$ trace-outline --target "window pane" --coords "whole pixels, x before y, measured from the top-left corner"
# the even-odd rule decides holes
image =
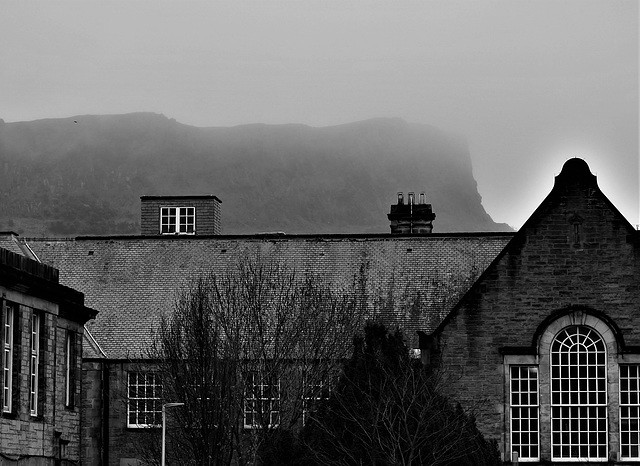
[[[279,381],[263,377],[260,372],[251,372],[247,374],[245,382],[245,393],[244,422],[245,428],[259,427],[264,425],[273,426],[279,424]]]
[[[640,444],[640,411],[639,406],[640,394],[639,373],[637,365],[621,365],[619,369],[620,381],[620,437],[621,449],[620,454],[623,459],[640,459],[639,442]]]
[[[606,369],[606,353],[604,342],[598,333],[586,326],[570,326],[560,331],[551,346],[551,397],[552,459],[607,459],[607,442]]]
[[[538,424],[539,411],[538,406],[538,377],[537,366],[510,366],[511,401],[511,451],[517,452],[521,459],[538,459],[538,447],[539,443]]]
[[[2,410],[5,412],[12,412],[12,397],[13,357],[14,309],[11,304],[5,304],[3,315],[4,336],[3,343],[3,355],[2,388]]]
[[[160,424],[161,420],[161,387],[157,375],[152,373],[137,373],[133,372],[128,374],[128,421],[129,427],[139,427],[156,426]]]

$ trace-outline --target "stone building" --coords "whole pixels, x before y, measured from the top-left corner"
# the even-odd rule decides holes
[[[564,166],[548,196],[432,334],[437,343],[434,355],[451,371],[452,395],[468,406],[476,406],[479,425],[486,436],[497,440],[507,460],[517,456],[520,462],[551,463],[599,462],[632,463],[640,460],[640,235],[601,192],[586,163],[579,159],[570,159]]]
[[[85,306],[83,294],[59,283],[57,269],[41,263],[24,243],[17,241],[13,233],[0,234],[0,303],[2,311],[0,316],[2,355],[2,382],[0,424],[0,465],[18,464],[38,466],[79,463],[80,459],[82,342],[85,336],[84,324],[96,315],[96,311]]]
[[[391,209],[392,234],[366,235],[271,235],[228,236],[205,233],[193,224],[188,210],[164,210],[166,219],[175,213],[176,221],[163,220],[162,207],[187,209],[195,206],[158,199],[143,236],[83,237],[72,239],[35,239],[26,241],[42,260],[60,269],[62,283],[85,292],[88,304],[101,312],[88,326],[95,340],[85,340],[84,377],[84,464],[122,465],[136,463],[137,445],[159,410],[158,382],[150,372],[139,372],[150,336],[161,314],[171,311],[178,290],[201,272],[225,272],[247,253],[275,255],[295,270],[320,275],[335,287],[358,280],[358,289],[372,318],[403,329],[409,346],[420,350],[424,361],[445,367],[451,379],[450,392],[467,407],[478,411],[478,425],[487,438],[497,440],[505,462],[517,461],[535,464],[574,464],[580,461],[631,463],[640,461],[640,235],[601,192],[585,161],[573,158],[565,164],[550,194],[517,233],[485,233],[451,234],[432,232],[433,211],[425,202],[400,202]],[[127,396],[144,387],[145,399]]]

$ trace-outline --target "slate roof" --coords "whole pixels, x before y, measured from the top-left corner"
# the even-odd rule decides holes
[[[17,234],[13,232],[0,232],[0,248],[8,250],[14,253],[28,258],[34,260],[38,261],[38,259],[29,248],[28,245],[18,239]]]
[[[60,270],[60,282],[85,293],[86,305],[99,310],[97,318],[86,325],[108,359],[122,359],[139,357],[143,354],[152,330],[160,315],[171,310],[177,291],[191,278],[208,271],[223,272],[245,254],[273,254],[299,273],[310,272],[319,274],[337,288],[353,282],[354,278],[363,278],[366,284],[367,301],[372,315],[388,323],[396,323],[403,329],[410,345],[417,347],[416,329],[429,332],[434,329],[514,235],[507,233],[472,233],[468,234],[435,234],[419,236],[374,235],[219,236],[199,237],[81,237],[74,239],[28,239],[28,245],[42,261]],[[392,294],[393,312],[388,306]]]
[[[58,271],[55,267],[41,262],[25,242],[18,241],[14,233],[7,234],[0,233],[0,275],[0,282],[3,287],[16,290],[27,295],[56,303],[59,307],[60,314],[83,324],[88,320],[95,317],[97,311],[84,305],[84,294],[60,283]]]

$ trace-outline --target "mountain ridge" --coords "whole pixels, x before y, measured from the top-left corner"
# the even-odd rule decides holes
[[[433,231],[511,231],[507,225],[494,223],[482,207],[466,142],[461,137],[429,125],[410,123],[398,118],[378,118],[333,126],[315,127],[299,124],[272,125],[259,123],[226,127],[191,127],[156,113],[134,113],[121,115],[80,115],[72,117],[0,124],[0,227],[33,236],[100,234],[138,234],[140,195],[179,195],[214,194],[222,200],[223,234],[247,234],[263,231],[284,231],[290,233],[385,233],[389,231],[386,215],[398,191],[424,191],[437,214]]]

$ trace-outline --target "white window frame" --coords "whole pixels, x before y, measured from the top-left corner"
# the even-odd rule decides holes
[[[582,462],[606,462],[609,458],[609,454],[607,353],[606,342],[596,330],[588,326],[575,324],[565,327],[556,334],[550,346],[550,383],[551,461]],[[565,448],[569,450],[568,456],[562,453]],[[604,439],[604,444],[598,444],[598,439]],[[591,455],[593,447],[597,449],[595,455]]]
[[[75,334],[70,330],[66,330],[65,355],[65,406],[72,407],[74,403],[74,397],[73,396],[75,389],[75,377],[71,377],[74,373],[75,369],[74,365],[76,360],[75,355]]]
[[[159,379],[159,375],[153,372],[128,372],[127,385],[127,428],[140,428],[159,427],[161,423],[162,405],[161,393],[162,387]]]
[[[619,364],[619,424],[620,436],[620,459],[623,461],[640,461],[640,364]],[[631,425],[635,425],[635,429],[630,429]],[[628,434],[628,441],[624,440]],[[635,450],[635,454],[630,454]]]
[[[39,377],[40,347],[40,321],[41,317],[39,313],[35,311],[32,312],[31,327],[30,363],[29,407],[31,416],[38,416],[38,407],[39,385],[38,381]]]
[[[264,374],[258,371],[249,371],[245,383],[245,393],[243,423],[245,429],[272,428],[278,427],[280,422],[280,399],[281,393],[280,380]],[[269,421],[267,427],[262,425],[259,418],[266,416],[268,411]]]
[[[584,326],[595,330],[605,344],[606,354],[606,386],[608,406],[607,411],[608,420],[607,447],[608,458],[592,459],[591,463],[605,463],[610,459],[616,461],[620,456],[619,401],[619,366],[623,364],[640,364],[640,353],[619,353],[619,342],[614,329],[607,322],[588,310],[579,308],[562,314],[537,332],[535,344],[537,351],[512,351],[506,347],[503,356],[505,411],[504,425],[505,433],[504,442],[506,446],[503,461],[511,461],[514,457],[511,445],[510,397],[510,365],[537,365],[539,381],[540,451],[540,461],[557,461],[557,459],[552,460],[551,383],[551,347],[558,334],[564,329],[570,326]],[[580,459],[565,459],[561,463],[579,463]],[[528,461],[519,458],[520,462]]]
[[[518,453],[518,460],[522,462],[539,461],[541,448],[540,441],[540,384],[539,369],[537,365],[525,364],[513,364],[508,367],[509,380],[510,428],[510,436],[511,454]],[[516,435],[520,436],[519,441],[515,443]],[[528,438],[528,442],[521,441],[524,437]],[[524,451],[529,451],[529,455],[523,455]],[[513,429],[517,422],[519,429]],[[531,454],[534,448],[536,454]]]
[[[304,426],[312,414],[317,411],[319,403],[328,400],[335,385],[337,377],[327,376],[323,378],[304,376],[303,374],[303,386],[302,405],[303,409],[302,414],[302,421]]]
[[[195,235],[196,229],[196,216],[195,207],[191,206],[179,207],[181,206],[163,206],[160,210],[160,233],[164,235]]]
[[[14,334],[14,325],[16,314],[15,307],[11,304],[5,302],[3,312],[3,375],[2,394],[3,402],[2,411],[6,413],[12,412],[12,404],[13,392],[12,388],[13,380]]]

